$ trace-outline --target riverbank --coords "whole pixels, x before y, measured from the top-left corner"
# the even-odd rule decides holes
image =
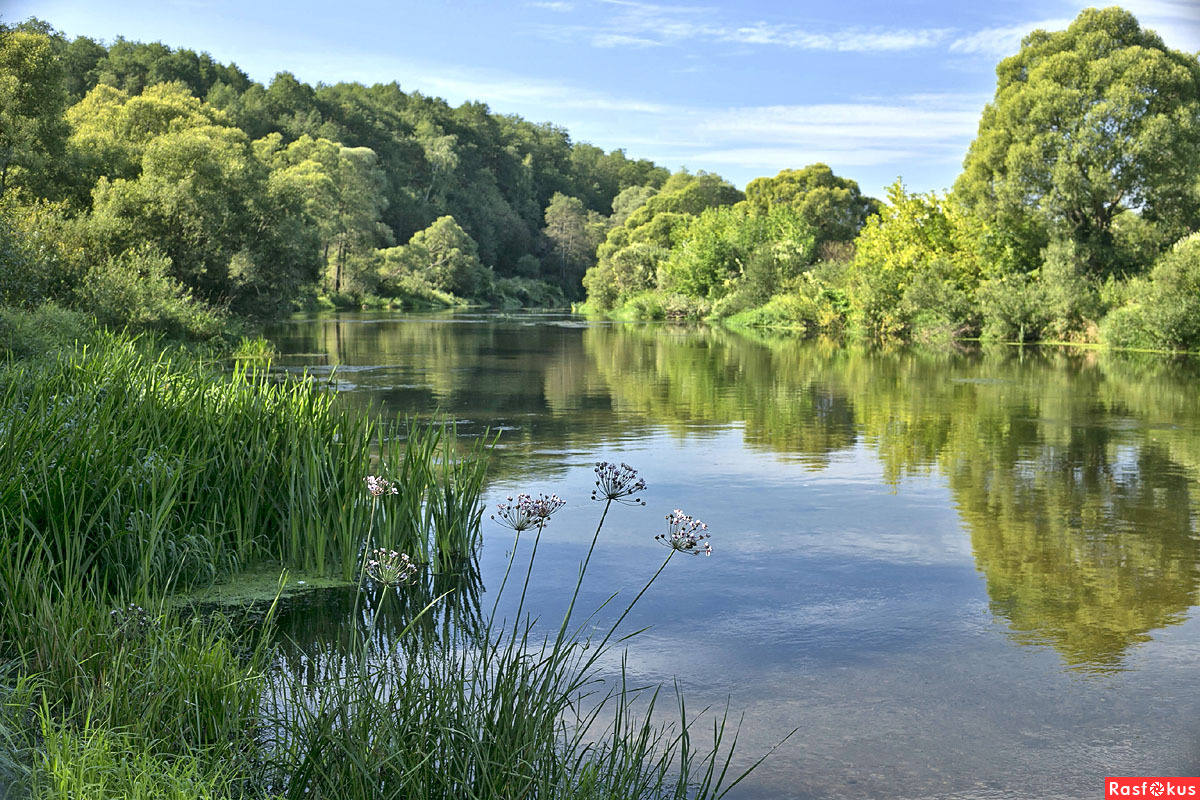
[[[483,480],[492,438],[458,439],[451,426],[382,421],[339,408],[328,389],[314,380],[283,380],[255,365],[218,366],[185,351],[107,333],[89,333],[78,347],[0,365],[0,742],[0,779],[11,797],[52,798],[478,797],[715,796],[720,789],[723,725],[710,751],[698,751],[634,707],[634,692],[619,678],[575,726],[563,721],[585,685],[597,688],[596,658],[608,648],[585,645],[566,616],[553,643],[533,638],[529,626],[476,614],[473,625],[425,630],[418,622],[470,595],[471,562],[481,538]],[[297,673],[282,669],[276,625],[278,598],[301,581],[355,587],[355,632]],[[418,572],[393,585],[362,562],[374,548],[411,554]],[[254,587],[241,582],[235,600],[194,613],[212,586],[264,563]],[[607,718],[607,732],[594,741],[592,722]],[[261,610],[247,626],[243,611],[249,602]]]

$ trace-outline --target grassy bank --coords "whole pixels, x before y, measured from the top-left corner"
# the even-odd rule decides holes
[[[715,797],[733,782],[724,725],[719,719],[707,746],[696,748],[681,699],[676,727],[660,727],[654,698],[600,673],[597,660],[620,639],[615,625],[600,643],[581,639],[571,611],[550,637],[535,632],[525,617],[503,621],[479,610],[478,577],[471,560],[480,542],[487,441],[459,442],[452,429],[375,420],[340,410],[327,388],[310,380],[279,380],[259,366],[219,368],[189,354],[114,335],[86,333],[84,346],[0,365],[0,777],[0,795],[38,798],[433,797],[466,798]],[[336,637],[296,668],[281,652],[273,610],[244,620],[236,610],[197,616],[192,605],[171,598],[265,562],[354,585],[351,635]],[[418,562],[417,576],[390,583],[364,562],[374,548],[402,550]],[[372,474],[389,480],[369,491],[363,479]],[[523,533],[536,540],[549,514]]]

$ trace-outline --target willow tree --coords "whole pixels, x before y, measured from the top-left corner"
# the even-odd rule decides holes
[[[1164,244],[1200,221],[1197,176],[1200,172],[1200,59],[1168,48],[1156,33],[1141,28],[1133,15],[1116,7],[1085,10],[1064,32],[1035,31],[1026,36],[1019,52],[998,64],[996,96],[984,111],[955,191],[969,208],[1007,233],[1029,269],[1038,263],[1040,249],[1053,237],[1075,242],[1087,270],[1100,276],[1118,265],[1115,220],[1130,212],[1159,227]]]

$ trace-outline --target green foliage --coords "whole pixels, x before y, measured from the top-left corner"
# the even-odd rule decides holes
[[[982,338],[1021,343],[1036,341],[1043,337],[1052,320],[1046,288],[1036,277],[1025,273],[1017,273],[984,281],[978,288],[979,303],[984,319]]]
[[[870,216],[879,212],[882,204],[861,194],[857,182],[836,176],[828,166],[822,163],[816,163],[799,170],[785,169],[772,178],[758,178],[748,184],[746,190],[747,202],[760,212],[766,212],[778,206],[790,206],[814,232],[818,246],[824,242],[853,240]]]
[[[89,310],[101,324],[117,329],[127,329],[133,332],[155,332],[179,339],[202,340],[218,337],[225,328],[225,318],[210,307],[196,301],[184,286],[169,275],[170,260],[150,247],[144,247],[112,258],[90,270],[77,293],[77,305]]]
[[[0,304],[31,308],[43,303],[70,304],[77,287],[88,267],[84,244],[83,227],[78,220],[67,217],[67,209],[62,203],[37,202],[31,205],[19,205],[10,194],[8,199],[0,201]]]
[[[562,290],[573,294],[575,287],[581,286],[581,280],[587,269],[594,265],[596,249],[605,238],[607,231],[607,223],[604,217],[594,211],[587,210],[580,199],[555,192],[545,211],[546,225],[542,232],[550,244],[549,263]]]
[[[0,307],[0,361],[9,356],[20,359],[52,353],[73,347],[78,342],[88,339],[93,334],[93,325],[90,319],[81,313],[64,309],[52,304],[45,304],[33,310],[27,311]]]
[[[1128,304],[1113,310],[1105,319],[1101,329],[1101,339],[1110,346],[1170,350],[1200,350],[1200,234],[1193,234],[1179,241],[1156,261],[1147,280],[1134,285]]]
[[[1145,219],[1164,225],[1175,236],[1197,223],[1200,206],[1195,177],[1200,171],[1200,64],[1194,56],[1168,49],[1157,35],[1141,28],[1129,12],[1115,8],[1084,10],[1065,32],[1051,33],[1039,30],[1027,35],[1019,53],[999,63],[995,99],[986,108],[954,192],[979,215],[1011,233],[1026,269],[1036,266],[1036,254],[1053,234],[1067,237],[1076,243],[1091,275],[1103,276],[1122,266],[1114,248],[1114,222],[1126,209],[1138,209]]]
[[[40,196],[49,196],[56,191],[51,179],[59,172],[68,130],[62,116],[66,101],[62,65],[56,57],[51,39],[44,34],[0,28],[0,199],[11,189],[23,189]]]
[[[491,290],[492,272],[481,263],[475,242],[452,217],[446,216],[438,219],[426,229],[415,234],[406,245],[378,251],[377,256],[378,271],[385,293],[393,293],[406,276],[417,276],[435,290],[466,298],[483,297]]]
[[[527,278],[514,277],[510,278],[498,278],[492,283],[491,302],[499,308],[559,308],[566,306],[567,302],[558,286],[544,281]]]
[[[910,333],[914,313],[947,292],[956,295],[971,294],[977,279],[977,269],[971,252],[964,244],[970,224],[952,204],[932,193],[926,195],[908,194],[898,180],[888,189],[888,203],[880,214],[869,219],[857,240],[849,288],[849,296],[854,322],[865,334],[882,339],[905,337]],[[947,319],[950,325],[964,324],[966,319]],[[945,314],[951,309],[939,309]]]

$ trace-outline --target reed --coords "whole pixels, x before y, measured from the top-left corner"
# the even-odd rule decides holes
[[[145,342],[99,333],[88,347],[41,362],[0,366],[0,606],[0,651],[14,639],[24,606],[17,576],[36,571],[45,584],[86,588],[94,598],[150,599],[171,588],[194,585],[263,559],[310,571],[354,576],[369,512],[362,481],[379,462],[397,465],[407,507],[379,529],[423,558],[444,568],[473,552],[479,542],[479,502],[490,442],[481,440],[464,454],[451,451],[452,428],[383,421],[345,411],[334,404],[332,394],[313,380],[280,380],[263,367],[242,365],[227,373],[176,352],[149,350]]]

